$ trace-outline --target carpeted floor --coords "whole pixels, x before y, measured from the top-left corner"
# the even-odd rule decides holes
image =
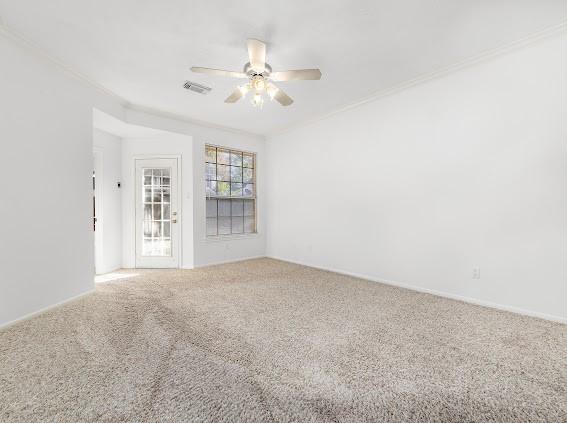
[[[567,422],[567,326],[481,307],[269,259],[260,259],[194,270],[143,271],[137,276],[97,285],[96,293],[0,332],[0,422],[118,422],[123,421],[146,422]]]

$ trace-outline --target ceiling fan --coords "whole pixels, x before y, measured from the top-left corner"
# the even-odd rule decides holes
[[[273,72],[271,67],[266,61],[266,44],[260,40],[254,39],[247,39],[247,46],[249,57],[249,62],[245,64],[242,72],[222,70],[200,67],[191,67],[192,72],[237,78],[248,79],[247,83],[238,87],[225,99],[225,103],[234,103],[246,96],[249,91],[253,91],[254,95],[252,99],[252,104],[256,107],[262,107],[264,101],[263,96],[264,91],[272,100],[278,101],[282,106],[288,106],[293,103],[293,99],[287,95],[284,91],[277,87],[272,81],[282,82],[286,81],[303,80],[318,80],[322,77],[319,69],[310,69],[279,71]]]

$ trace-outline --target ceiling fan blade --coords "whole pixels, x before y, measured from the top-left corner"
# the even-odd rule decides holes
[[[271,85],[276,91],[274,95],[273,94],[273,99],[277,101],[283,106],[288,106],[292,104],[294,100],[290,97],[283,91],[279,88],[272,84]]]
[[[225,103],[234,103],[241,99],[244,95],[242,91],[238,86],[225,100]]]
[[[247,39],[247,46],[251,67],[255,70],[262,73],[265,69],[266,53],[266,45],[262,41],[254,39]]]
[[[294,70],[282,71],[274,72],[270,74],[270,79],[277,81],[283,81],[306,80],[319,80],[322,75],[319,69],[304,69],[300,70]]]
[[[208,68],[200,67],[192,67],[191,70],[193,72],[213,75],[218,76],[230,77],[237,78],[247,78],[247,75],[245,73],[241,72],[222,70]]]

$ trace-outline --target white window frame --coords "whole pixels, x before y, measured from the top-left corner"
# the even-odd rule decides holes
[[[205,201],[204,238],[208,241],[220,241],[230,239],[253,238],[258,236],[258,186],[257,182],[258,160],[258,155],[256,152],[210,143],[205,143],[204,148],[204,175]],[[252,196],[218,196],[220,195],[211,196],[207,190],[207,172],[206,167],[208,162],[207,159],[207,147],[225,150],[238,153],[252,155],[253,159],[253,177],[252,182],[254,189]],[[225,234],[218,234],[218,220],[219,218],[217,210],[217,235],[207,235],[207,200],[211,199],[220,200],[252,200],[254,207],[254,232],[248,232]],[[218,164],[218,157],[217,160],[216,164]],[[217,182],[218,184],[218,175]]]

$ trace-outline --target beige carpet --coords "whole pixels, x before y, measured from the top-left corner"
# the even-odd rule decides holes
[[[567,326],[489,309],[268,259],[257,260],[188,271],[144,271],[138,276],[98,285],[94,294],[0,332],[0,422],[122,422],[567,422]]]

